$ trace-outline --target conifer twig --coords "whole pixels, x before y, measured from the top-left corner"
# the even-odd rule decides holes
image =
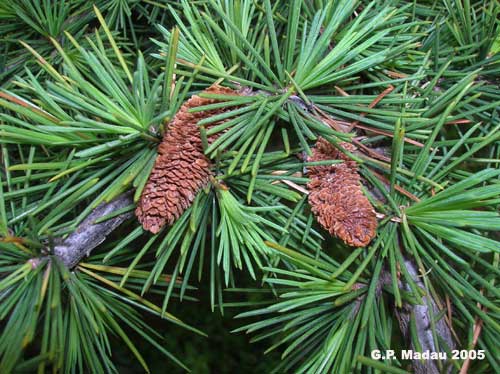
[[[53,253],[70,269],[77,265],[85,256],[89,256],[92,250],[104,241],[108,235],[118,227],[122,223],[131,217],[134,213],[130,212],[123,213],[99,223],[95,222],[100,218],[111,214],[133,203],[132,197],[131,193],[124,193],[111,202],[103,202],[94,209],[87,218],[80,223],[76,230],[54,247]]]
[[[415,305],[405,302],[401,311],[396,313],[400,328],[407,340],[411,340],[410,335],[411,317],[414,316],[416,333],[420,347],[415,347],[415,342],[411,341],[411,349],[415,352],[446,352],[435,344],[433,333],[433,328],[431,322],[431,318],[439,314],[438,306],[432,296],[422,296],[422,304]],[[438,365],[439,360],[415,360],[413,362],[413,369],[415,374],[438,374],[442,372]],[[454,348],[454,344],[450,329],[444,318],[434,321],[435,327],[435,332],[446,344],[450,350]],[[410,276],[418,287],[424,288],[424,284],[420,278],[418,270],[413,262],[405,257],[404,264]],[[402,285],[407,291],[411,291],[407,284]],[[451,366],[444,372],[450,372]]]

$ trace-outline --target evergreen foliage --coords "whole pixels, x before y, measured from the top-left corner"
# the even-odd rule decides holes
[[[100,0],[94,1],[5,0],[0,3],[0,335],[0,372],[119,372],[112,351],[118,337],[147,372],[143,342],[157,349],[176,365],[190,369],[168,350],[152,315],[204,336],[203,326],[191,326],[169,311],[173,303],[188,302],[202,314],[238,307],[240,329],[282,354],[275,373],[366,373],[447,372],[492,373],[500,367],[499,271],[500,247],[500,3],[496,0],[360,1],[180,0]],[[132,214],[151,173],[163,134],[182,104],[194,94],[218,101],[190,112],[224,108],[220,113],[198,121],[204,153],[212,162],[211,179],[175,223],[156,234],[147,233]],[[318,139],[325,139],[358,165],[363,191],[378,215],[377,235],[367,247],[350,247],[318,225],[307,200],[308,168],[343,163],[343,159],[308,162]],[[53,250],[97,207],[119,197],[131,190],[130,205],[100,219],[101,223],[124,213],[132,217],[73,268],[67,268]],[[403,359],[373,361],[371,350],[423,348],[449,352],[453,349],[485,349],[485,360],[436,361],[425,369]],[[423,305],[430,320],[430,343],[422,341],[416,305]],[[216,83],[239,91],[241,95],[217,95],[201,92]],[[203,284],[210,304],[203,310],[196,302],[196,285]],[[345,150],[343,142],[353,143],[356,152]]]

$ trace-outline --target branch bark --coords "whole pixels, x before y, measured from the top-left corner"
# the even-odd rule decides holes
[[[122,223],[133,216],[133,212],[126,212],[99,223],[95,223],[96,220],[112,213],[129,205],[133,204],[132,193],[126,193],[119,196],[114,200],[108,203],[102,203],[96,207],[86,219],[79,225],[77,229],[68,236],[60,243],[54,246],[53,253],[70,269],[77,265],[85,256],[89,256],[92,250],[104,241],[108,235],[118,227]]]
[[[445,352],[441,347],[439,350],[434,341],[430,315],[434,316],[438,315],[439,311],[438,307],[431,295],[422,297],[423,304],[419,305],[412,305],[408,303],[404,303],[402,310],[397,311],[396,314],[401,330],[407,341],[410,341],[410,326],[412,313],[414,315],[416,326],[416,330],[421,352]],[[414,374],[438,374],[444,372],[439,367],[438,362],[441,360],[413,360],[413,364]],[[435,332],[448,346],[450,350],[454,348],[454,343],[450,329],[446,322],[444,316],[435,322]],[[420,278],[418,270],[414,262],[406,258],[404,264],[412,279],[418,287],[424,288],[424,284]],[[418,349],[411,341],[411,348],[414,352]],[[407,284],[403,284],[404,289],[411,291]],[[445,372],[451,372],[451,365]],[[446,361],[441,361],[441,364],[446,365]]]

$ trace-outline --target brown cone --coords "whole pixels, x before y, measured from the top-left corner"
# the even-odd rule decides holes
[[[183,104],[175,116],[168,125],[167,130],[161,143],[158,148],[158,154],[154,166],[140,198],[135,213],[144,229],[157,234],[163,226],[173,224],[191,204],[199,190],[208,184],[211,175],[209,159],[204,155],[200,133],[197,124],[199,120],[230,110],[226,108],[193,113],[189,113],[188,109],[218,102],[217,100],[204,98],[195,95]],[[212,86],[203,93],[231,95],[237,95],[236,91],[219,86]],[[216,136],[209,138],[209,142],[215,140]],[[210,125],[213,126],[221,123],[219,122]]]
[[[362,192],[357,164],[323,138],[319,138],[313,151],[313,155],[308,158],[308,162],[337,159],[345,160],[343,163],[329,166],[313,166],[308,169],[310,180],[307,186],[310,192],[309,197],[309,203],[318,222],[333,235],[339,238],[351,246],[363,247],[369,244],[376,234],[377,222],[375,212],[370,202]],[[352,152],[356,149],[352,144],[343,142],[341,146],[348,151]]]

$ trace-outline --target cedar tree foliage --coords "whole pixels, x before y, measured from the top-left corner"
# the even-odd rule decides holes
[[[492,373],[500,368],[500,293],[496,283],[500,258],[500,3],[496,0],[286,0],[142,0],[2,0],[0,10],[0,371],[118,373],[114,344],[122,344],[148,372],[143,344],[157,349],[175,365],[190,369],[165,347],[165,332],[174,324],[190,330],[193,337],[204,332],[169,312],[173,303],[186,302],[201,313],[221,313],[237,306],[240,331],[282,353],[274,373]],[[376,349],[409,349],[447,353],[448,359],[432,360],[374,359],[369,353]],[[451,350],[484,350],[484,360],[467,355],[451,360]],[[208,307],[196,304],[196,285],[206,284]]]

